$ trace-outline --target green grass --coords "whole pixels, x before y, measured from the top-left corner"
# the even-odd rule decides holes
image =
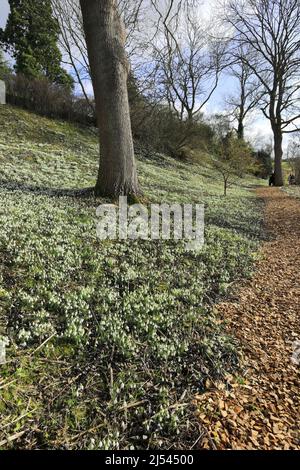
[[[146,199],[155,202],[203,202],[206,210],[206,245],[200,253],[187,252],[183,242],[137,242],[101,241],[96,238],[95,210],[100,201],[72,196],[72,191],[61,196],[52,189],[72,189],[93,186],[97,173],[98,151],[97,137],[95,131],[45,119],[8,106],[0,108],[0,155],[1,173],[0,196],[0,322],[2,335],[9,338],[8,363],[0,368],[3,387],[0,391],[0,442],[17,433],[21,433],[17,439],[3,444],[2,448],[105,449],[188,448],[197,438],[198,424],[193,414],[192,393],[204,391],[207,377],[217,379],[238,365],[238,355],[234,338],[227,337],[212,305],[226,294],[231,284],[251,275],[261,232],[262,206],[250,187],[260,182],[249,177],[231,189],[227,198],[223,197],[222,182],[209,166],[182,163],[140,148],[137,153],[139,177]]]
[[[284,187],[284,191],[291,196],[298,198],[300,198],[300,186],[296,185],[294,187],[294,185],[292,186],[286,186]]]

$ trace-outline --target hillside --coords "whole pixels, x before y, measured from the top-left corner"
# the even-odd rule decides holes
[[[0,253],[1,257],[0,276],[0,335],[8,338],[7,363],[1,367],[0,425],[0,448],[27,448],[104,449],[189,448],[197,438],[199,425],[194,414],[193,395],[205,391],[207,380],[220,377],[238,366],[239,346],[235,339],[227,335],[213,307],[216,301],[226,297],[232,285],[251,274],[259,240],[262,236],[262,203],[251,189],[259,180],[246,179],[231,189],[227,198],[223,197],[222,182],[209,166],[180,162],[144,149],[137,150],[138,170],[145,200],[152,202],[204,202],[206,214],[206,244],[200,253],[187,252],[182,242],[140,242],[98,241],[95,227],[95,209],[101,201],[79,195],[73,190],[93,186],[97,173],[98,151],[97,135],[93,130],[39,117],[8,105],[0,108]]]

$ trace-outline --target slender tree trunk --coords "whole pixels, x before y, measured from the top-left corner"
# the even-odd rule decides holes
[[[239,118],[238,124],[237,135],[239,140],[244,140],[244,127],[243,118],[241,118],[243,117]]]
[[[224,181],[224,195],[226,198],[227,194],[227,178],[225,178]]]
[[[241,102],[239,108],[238,119],[238,123],[237,136],[239,140],[244,140],[244,126],[245,106],[245,84],[244,77],[241,83],[241,93],[240,100]]]
[[[297,158],[297,160],[295,170],[295,184],[299,185],[300,183],[300,160],[299,162]]]
[[[274,164],[275,180],[275,186],[282,186],[284,185],[283,178],[282,166],[283,148],[282,150],[283,139],[282,132],[280,127],[275,125],[274,127],[273,125],[274,143],[275,165]]]
[[[100,139],[100,161],[98,177],[95,190],[96,195],[114,196],[123,195],[133,195],[139,192],[134,153],[128,97],[127,82],[129,70],[129,65],[125,50],[125,40],[126,36],[123,23],[117,11],[116,0],[80,0],[94,91],[95,97]]]

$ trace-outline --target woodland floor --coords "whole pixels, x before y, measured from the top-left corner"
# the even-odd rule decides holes
[[[265,227],[270,237],[262,246],[255,277],[241,286],[236,298],[218,305],[218,311],[227,324],[228,331],[237,337],[243,349],[242,370],[240,377],[227,376],[226,383],[210,384],[209,392],[196,397],[200,420],[207,430],[205,437],[199,443],[200,447],[223,449],[300,449],[300,432],[299,427],[300,405],[300,368],[297,364],[300,354],[300,202],[277,188],[261,188],[257,190],[258,197],[265,199]]]

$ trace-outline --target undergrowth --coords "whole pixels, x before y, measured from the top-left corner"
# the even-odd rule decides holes
[[[97,137],[93,131],[46,119],[9,107],[0,109],[0,154],[1,174],[0,197],[0,323],[3,336],[9,341],[6,364],[0,367],[0,444],[1,448],[104,449],[190,448],[200,432],[192,404],[193,393],[204,391],[207,378],[218,379],[238,365],[238,353],[234,339],[226,335],[213,307],[216,301],[226,295],[231,284],[251,275],[261,232],[261,203],[248,186],[255,182],[249,179],[234,187],[227,198],[222,197],[222,183],[210,167],[180,163],[162,155],[152,155],[149,150],[138,148],[138,165],[141,183],[147,200],[158,202],[196,202],[205,204],[206,217],[205,246],[199,253],[187,252],[183,242],[117,241],[99,241],[96,235],[95,208],[102,201],[72,196],[72,188],[93,186],[96,176],[98,156]],[[55,194],[54,188],[66,189],[64,195]]]

